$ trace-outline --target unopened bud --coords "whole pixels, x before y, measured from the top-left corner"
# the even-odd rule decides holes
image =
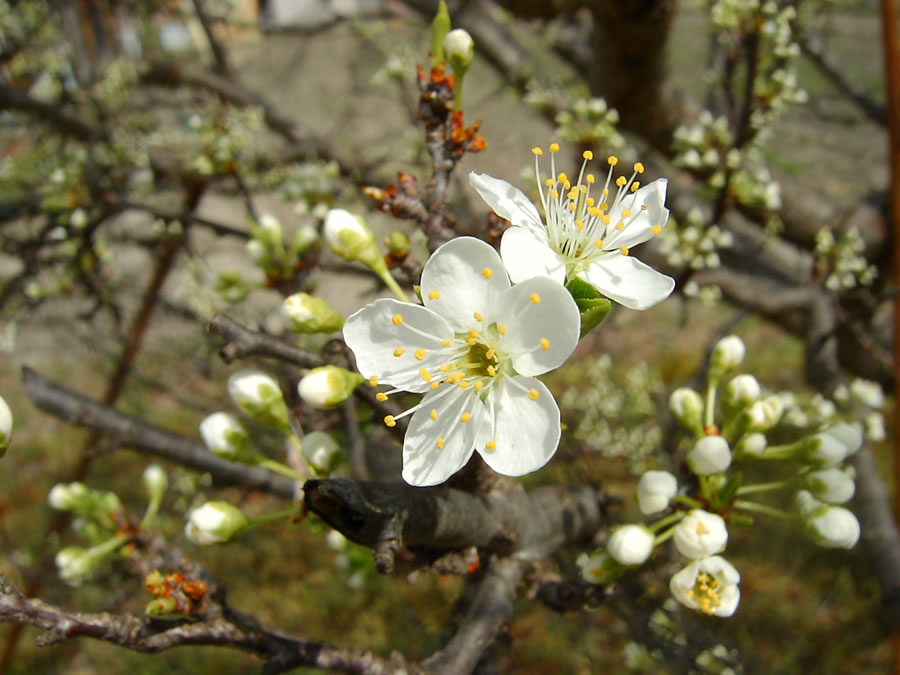
[[[216,412],[205,418],[201,423],[199,429],[204,442],[208,449],[215,455],[224,460],[234,462],[253,463],[256,457],[250,448],[250,438],[248,433],[237,417],[225,412]]]
[[[710,380],[717,381],[725,373],[737,367],[744,359],[746,352],[746,348],[743,341],[738,336],[730,335],[720,340],[714,347],[710,363]]]
[[[630,524],[615,529],[607,544],[607,549],[612,557],[622,565],[639,565],[646,561],[652,552],[654,547],[655,536],[650,530],[642,526]]]
[[[318,232],[310,224],[299,228],[295,233],[292,242],[292,250],[295,255],[301,255],[315,245],[319,238]]]
[[[827,548],[839,548],[850,549],[856,544],[860,535],[860,526],[858,520],[852,512],[842,507],[824,505],[807,514],[805,524],[807,533],[817,545]]]
[[[151,501],[157,502],[161,500],[168,486],[168,478],[166,473],[159,465],[150,465],[145,470],[142,475],[144,487]]]
[[[67,583],[73,586],[78,586],[90,575],[96,565],[88,549],[76,546],[70,546],[60,550],[55,557],[55,563],[61,578]]]
[[[283,230],[281,223],[275,217],[270,214],[263,214],[260,218],[255,234],[255,238],[258,238],[265,246],[274,248],[281,246],[282,242]]]
[[[359,217],[343,209],[331,209],[326,216],[324,226],[324,237],[331,250],[346,261],[359,261],[377,271],[386,266],[377,245],[374,235],[366,223]]]
[[[303,437],[302,442],[302,454],[312,468],[320,475],[328,475],[340,461],[340,447],[329,434],[319,431],[313,431]]]
[[[704,407],[702,399],[696,391],[686,388],[680,388],[671,393],[669,400],[669,408],[676,421],[687,430],[700,434],[703,428],[702,416]]]
[[[661,512],[667,508],[670,501],[677,493],[677,481],[674,475],[666,471],[647,471],[641,476],[636,492],[640,510],[645,516]]]
[[[387,248],[391,255],[397,258],[404,258],[409,254],[410,246],[410,241],[408,236],[402,232],[398,231],[392,231],[385,241]]]
[[[580,570],[582,578],[589,583],[598,584],[609,584],[621,577],[625,570],[621,564],[607,551],[600,551],[590,555],[583,553],[575,560]]]
[[[761,392],[761,388],[758,381],[754,376],[747,374],[740,374],[731,379],[726,388],[726,399],[729,404],[736,408],[740,408],[753,404],[759,397]]]
[[[837,468],[830,468],[809,473],[804,476],[805,487],[818,499],[829,504],[843,504],[850,500],[855,492],[855,482],[848,474]]]
[[[686,459],[691,471],[697,475],[708,475],[722,472],[730,466],[732,457],[728,442],[723,437],[716,435],[710,435],[700,439],[688,453]]]
[[[301,379],[298,385],[298,392],[302,400],[313,408],[322,409],[331,409],[339,406],[351,396],[354,389],[365,380],[361,375],[336,366],[324,366],[310,370],[308,374]]]
[[[809,444],[801,459],[815,466],[825,468],[834,467],[859,450],[862,444],[862,434],[857,426],[844,423],[838,423],[817,434],[809,440]]]
[[[760,457],[767,448],[768,442],[764,434],[757,432],[747,434],[739,441],[734,450],[734,455],[738,457]]]
[[[303,293],[299,293],[288,297],[282,302],[281,313],[286,329],[290,331],[310,334],[335,332],[343,328],[344,320],[325,300]]]
[[[226,542],[240,535],[249,525],[249,521],[240,509],[224,501],[206,502],[191,512],[185,528],[185,534],[193,543],[203,546]]]
[[[266,373],[256,370],[244,370],[232,374],[229,378],[227,387],[230,397],[243,411],[261,423],[272,426],[284,431],[289,430],[288,413],[281,390],[276,380]]]
[[[463,76],[468,69],[474,57],[474,42],[471,36],[466,30],[458,28],[450,31],[445,37],[443,41],[443,47],[446,59],[453,69],[458,78]]]

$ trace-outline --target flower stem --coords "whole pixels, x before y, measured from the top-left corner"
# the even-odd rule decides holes
[[[797,520],[797,515],[786,512],[780,509],[763,504],[744,500],[737,500],[733,503],[736,509],[768,515],[781,520]]]
[[[680,521],[686,515],[684,511],[679,511],[668,516],[648,526],[647,526],[650,531],[655,533],[656,531],[665,527],[672,523]]]
[[[260,466],[298,481],[304,481],[308,478],[302,475],[286,465],[271,459],[263,459],[258,462],[258,466]]]
[[[796,476],[779,481],[775,481],[764,483],[745,485],[741,487],[737,490],[737,495],[742,495],[763,492],[776,490],[784,488],[789,488],[796,484]]]
[[[382,280],[395,295],[398,299],[404,302],[409,302],[408,296],[405,293],[391,274],[389,270],[385,267],[383,271],[378,271],[378,275]]]
[[[672,499],[693,509],[701,509],[703,506],[702,502],[686,496],[681,495],[677,495]]]
[[[264,514],[253,516],[248,516],[249,524],[249,528],[254,528],[268,523],[286,519],[297,512],[297,504],[292,504],[291,506],[283,510],[269,514]]]
[[[704,423],[707,428],[714,426],[716,397],[718,381],[716,380],[710,380],[708,384],[707,391]]]

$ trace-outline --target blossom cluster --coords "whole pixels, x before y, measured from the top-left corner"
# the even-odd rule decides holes
[[[877,275],[877,268],[868,262],[864,256],[865,244],[856,227],[852,226],[837,240],[829,227],[821,228],[815,237],[815,252],[819,274],[824,277],[824,285],[829,290],[835,292],[860,286],[870,286]]]
[[[720,264],[718,249],[730,248],[733,244],[733,236],[716,225],[705,226],[702,213],[697,207],[688,212],[686,224],[682,227],[668,227],[661,233],[659,251],[665,255],[669,264],[678,267],[686,265],[695,270],[719,268]]]

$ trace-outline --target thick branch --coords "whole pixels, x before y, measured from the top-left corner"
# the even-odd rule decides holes
[[[121,444],[199,471],[209,472],[217,484],[242,486],[266,491],[287,499],[294,499],[293,481],[260,468],[227,462],[211,454],[205,446],[152,425],[51,382],[29,368],[23,367],[23,379],[28,396],[37,407],[73,425],[87,428],[114,439]]]

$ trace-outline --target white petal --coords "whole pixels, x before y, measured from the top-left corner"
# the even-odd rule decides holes
[[[535,206],[526,195],[517,188],[504,181],[485,174],[477,174],[472,171],[469,175],[469,182],[495,213],[515,225],[529,228],[537,235],[546,237],[546,233],[540,216]]]
[[[548,277],[561,284],[565,282],[565,268],[566,258],[550,248],[546,240],[546,235],[542,238],[535,235],[532,230],[522,227],[512,227],[505,231],[501,240],[500,253],[510,278],[515,284],[538,275]]]
[[[577,305],[565,287],[544,277],[537,277],[522,282],[508,290],[500,299],[500,306],[494,316],[498,324],[503,324],[505,332],[499,347],[512,359],[513,368],[520,374],[531,376],[541,374],[558,367],[570,356],[578,341],[580,332],[580,315]],[[548,348],[542,349],[542,340],[546,340]]]
[[[652,226],[657,225],[664,228],[668,218],[669,212],[664,206],[667,184],[667,179],[659,179],[641,188],[635,193],[633,198],[626,197],[616,209],[610,214],[612,223],[617,223],[623,220],[628,224],[621,230],[612,229],[605,238],[605,248],[612,250],[624,246],[631,248],[648,240],[654,236],[651,230]],[[632,215],[625,218],[621,216],[621,207],[626,207],[632,211]],[[643,204],[647,206],[646,211],[639,208]]]
[[[354,353],[359,371],[366,379],[376,375],[380,382],[408,391],[425,392],[429,386],[418,373],[424,367],[433,372],[447,359],[439,354],[442,342],[455,336],[453,330],[443,318],[425,307],[382,298],[356,312],[347,319],[343,331],[345,342]],[[415,353],[417,349],[424,349],[426,353],[423,360],[417,359]],[[399,314],[403,322],[395,326],[393,318]],[[399,358],[393,355],[398,348],[404,350]],[[418,329],[432,338],[421,335],[411,329]]]
[[[486,416],[484,405],[472,390],[467,390],[445,383],[442,388],[426,395],[422,400],[421,407],[412,417],[404,439],[402,477],[408,483],[415,486],[429,486],[442,483],[464,466],[474,452],[476,440],[485,424]],[[465,424],[460,420],[462,413],[470,413],[471,417]],[[443,438],[443,448],[437,448],[439,438]],[[431,410],[437,411],[436,420],[431,418]],[[443,387],[451,387],[452,391],[446,391]]]
[[[485,426],[486,438],[495,441],[496,447],[492,450],[486,449],[484,444],[478,443],[478,450],[487,464],[498,473],[511,476],[520,476],[537,470],[547,463],[556,451],[561,433],[559,409],[549,389],[536,378],[518,376],[513,378],[505,378],[489,396],[487,404],[489,416],[493,407],[493,425],[489,417]],[[527,393],[533,389],[539,394],[537,400],[532,400]],[[509,381],[511,380],[524,387],[524,391]]]
[[[424,267],[421,277],[421,293],[425,306],[441,315],[459,332],[483,326],[475,318],[475,312],[484,313],[497,305],[497,298],[511,286],[499,255],[490,245],[472,237],[459,237],[448,242],[435,251]]]
[[[658,272],[634,257],[614,253],[609,256],[599,259],[578,275],[612,300],[632,309],[644,310],[670,296],[675,284],[674,279]]]

